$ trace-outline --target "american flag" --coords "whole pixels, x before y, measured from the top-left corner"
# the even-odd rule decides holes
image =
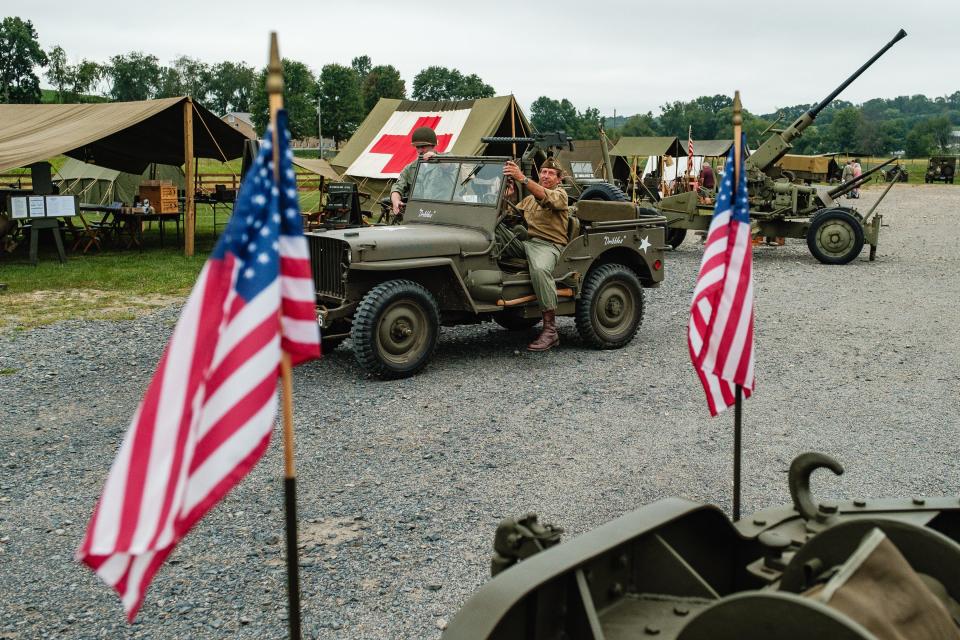
[[[694,146],[692,136],[692,124],[688,128],[688,168],[692,168],[693,164],[694,152]]]
[[[734,190],[734,150],[731,148],[705,244],[704,252],[692,302],[688,333],[688,341],[691,359],[703,385],[711,415],[716,416],[735,402],[735,386],[742,385],[744,397],[750,397],[754,382],[752,255],[746,170],[741,168],[738,184]],[[742,148],[746,149],[745,137]]]
[[[114,461],[77,556],[118,592],[130,622],[135,618],[151,579],[177,543],[257,462],[267,447],[277,412],[276,386],[282,349],[296,363],[320,356],[320,340],[306,240],[303,236],[285,112],[278,113],[280,180],[275,184],[270,129],[255,163],[244,180],[231,220],[201,272]]]

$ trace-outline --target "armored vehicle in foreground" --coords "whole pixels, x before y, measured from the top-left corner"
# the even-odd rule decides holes
[[[879,638],[939,639],[960,637],[960,502],[957,497],[853,500],[817,503],[810,492],[810,475],[822,467],[841,474],[844,468],[832,457],[809,452],[794,459],[788,475],[793,505],[770,508],[733,523],[716,507],[673,498],[648,505],[572,540],[559,543],[560,529],[539,524],[534,515],[502,522],[495,537],[493,567],[496,576],[467,601],[445,631],[444,640],[568,639],[621,640],[650,637],[660,640],[875,640]]]
[[[540,321],[540,312],[524,261],[501,259],[494,232],[512,209],[505,201],[503,167],[508,158],[438,156],[419,164],[402,224],[315,230],[306,233],[325,350],[350,337],[356,359],[365,369],[383,377],[408,377],[424,367],[434,352],[441,326],[493,321],[509,330],[528,330]],[[657,287],[663,278],[664,217],[643,212],[630,202],[580,201],[571,210],[567,241],[554,273],[559,300],[557,316],[573,316],[582,340],[599,349],[619,348],[631,342],[643,319],[643,287]]]
[[[882,55],[907,34],[901,30],[892,40],[829,95],[784,130],[777,130],[746,158],[751,220],[757,234],[770,237],[805,238],[811,253],[820,262],[828,264],[846,264],[857,258],[866,242],[870,245],[870,261],[875,258],[881,224],[881,215],[861,215],[858,211],[839,202],[840,197],[865,183],[868,178],[887,164],[881,165],[840,186],[832,188],[807,185],[781,175],[775,164],[792,150],[792,143],[815,119],[820,112]],[[670,227],[668,243],[678,247],[688,229],[707,230],[714,204],[701,201],[696,192],[684,192],[647,204],[664,214]]]
[[[954,184],[958,161],[958,157],[954,156],[934,156],[929,159],[925,175],[925,183],[932,183],[942,181],[947,184]]]

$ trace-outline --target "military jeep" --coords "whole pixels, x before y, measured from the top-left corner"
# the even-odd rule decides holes
[[[440,326],[492,321],[509,330],[527,330],[538,324],[541,316],[524,260],[500,259],[494,230],[512,209],[505,201],[504,157],[465,157],[443,156],[419,163],[403,224],[309,231],[307,236],[324,348],[328,352],[343,340],[351,337],[356,360],[368,371],[385,378],[410,377],[425,366],[436,348]],[[663,254],[665,218],[640,211],[630,202],[580,201],[573,206],[568,229],[569,240],[554,272],[559,300],[557,316],[573,316],[583,341],[599,349],[619,348],[631,342],[643,319],[643,287],[657,287],[664,277]]]

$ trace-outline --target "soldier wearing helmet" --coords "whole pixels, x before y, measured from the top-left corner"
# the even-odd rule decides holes
[[[414,175],[416,164],[419,160],[427,160],[436,155],[437,138],[434,130],[429,127],[422,126],[415,129],[412,135],[411,143],[417,153],[418,158],[406,166],[402,171],[392,187],[390,195],[393,215],[400,214],[402,199],[408,197]]]

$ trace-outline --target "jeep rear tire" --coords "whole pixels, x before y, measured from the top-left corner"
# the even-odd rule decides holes
[[[643,309],[643,295],[642,286],[636,274],[624,265],[614,263],[603,265],[590,272],[585,280],[581,295],[576,304],[575,321],[578,332],[584,341],[599,349],[614,349],[623,347],[631,341],[642,323]]]
[[[541,318],[526,318],[506,312],[495,313],[493,319],[498,325],[510,331],[527,331],[541,322]]]
[[[359,364],[368,371],[384,378],[399,378],[411,376],[423,368],[432,356],[437,344],[439,333],[439,313],[437,304],[430,292],[418,283],[407,280],[393,280],[375,286],[363,298],[357,308],[351,331],[354,354]]]

